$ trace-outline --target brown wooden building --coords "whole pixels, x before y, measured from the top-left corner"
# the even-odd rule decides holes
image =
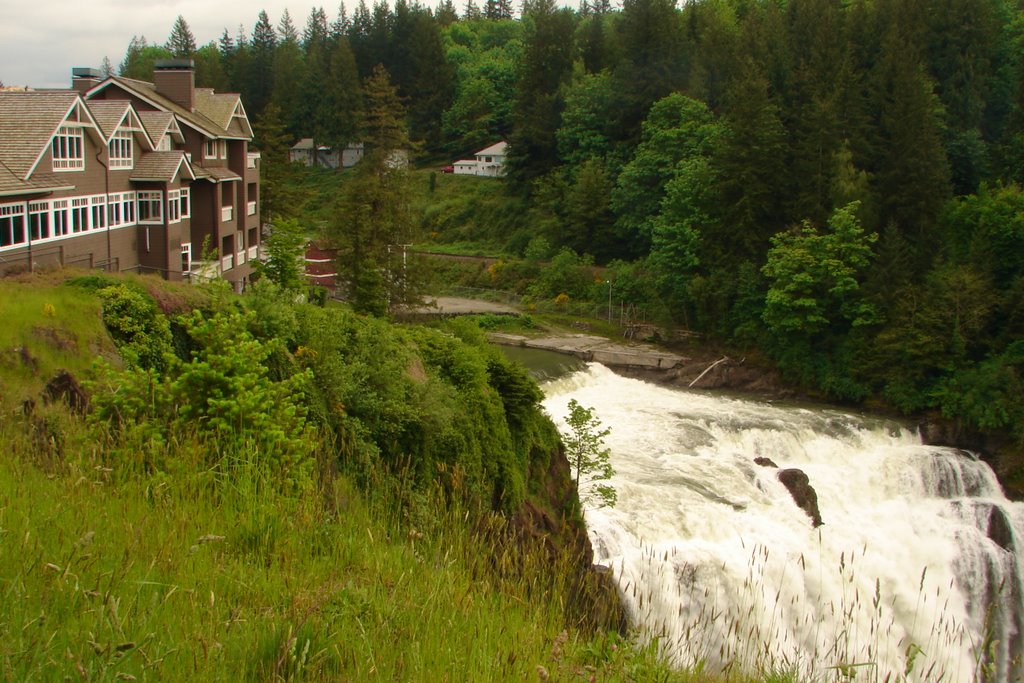
[[[249,278],[260,244],[259,189],[259,155],[248,150],[253,133],[239,96],[195,87],[191,60],[158,60],[152,83],[117,77],[102,79],[93,69],[75,69],[70,90],[0,92],[0,273],[60,265],[154,273],[172,280],[223,277],[240,289]]]

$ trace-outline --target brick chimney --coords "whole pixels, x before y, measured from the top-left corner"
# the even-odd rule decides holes
[[[190,59],[170,59],[166,60],[156,60],[153,81],[158,93],[171,100],[189,111],[193,111],[194,103],[194,61]]]
[[[76,67],[72,69],[72,86],[75,91],[83,94],[101,82],[102,78],[101,72],[97,69],[85,67]]]

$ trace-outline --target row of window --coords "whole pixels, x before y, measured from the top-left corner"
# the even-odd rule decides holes
[[[164,193],[160,191],[141,191],[0,205],[0,248],[21,246],[31,242],[45,241],[107,228],[113,228],[137,224],[163,224],[164,206]],[[167,191],[166,203],[167,223],[176,223],[191,216],[190,189],[183,189]]]
[[[51,146],[54,171],[74,171],[83,170],[85,166],[84,134],[82,127],[62,126],[54,137]],[[115,170],[132,169],[134,160],[133,141],[133,133],[129,130],[118,130],[108,144],[110,169]],[[227,140],[207,140],[204,147],[204,159],[227,159]],[[157,147],[157,151],[171,151],[171,135],[164,135]]]

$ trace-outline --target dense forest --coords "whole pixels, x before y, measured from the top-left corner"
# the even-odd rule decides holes
[[[301,136],[334,146],[358,139],[364,108],[364,84],[379,64],[407,111],[408,132],[426,159],[451,159],[503,138],[510,143],[506,181],[491,187],[512,207],[479,234],[520,252],[538,236],[565,255],[607,266],[618,297],[657,309],[665,320],[720,341],[766,352],[790,378],[835,399],[861,401],[877,398],[905,412],[936,410],[982,432],[1008,432],[1024,443],[1024,130],[1024,9],[1015,0],[700,0],[677,7],[671,0],[625,0],[620,10],[603,0],[570,10],[546,0],[526,1],[517,11],[501,0],[457,8],[448,0],[433,9],[404,2],[367,6],[361,0],[350,16],[343,4],[333,19],[315,7],[301,30],[287,13],[275,23],[262,11],[249,34],[242,28],[200,48],[181,17],[164,47],[134,38],[119,68],[124,75],[146,78],[154,59],[171,54],[196,59],[198,85],[241,91],[271,174],[277,152]]]

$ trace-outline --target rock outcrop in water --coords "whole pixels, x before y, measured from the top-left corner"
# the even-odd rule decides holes
[[[782,470],[777,475],[778,479],[789,491],[797,505],[810,517],[815,528],[824,524],[821,518],[815,489],[810,485],[808,476],[801,469],[791,468]]]

